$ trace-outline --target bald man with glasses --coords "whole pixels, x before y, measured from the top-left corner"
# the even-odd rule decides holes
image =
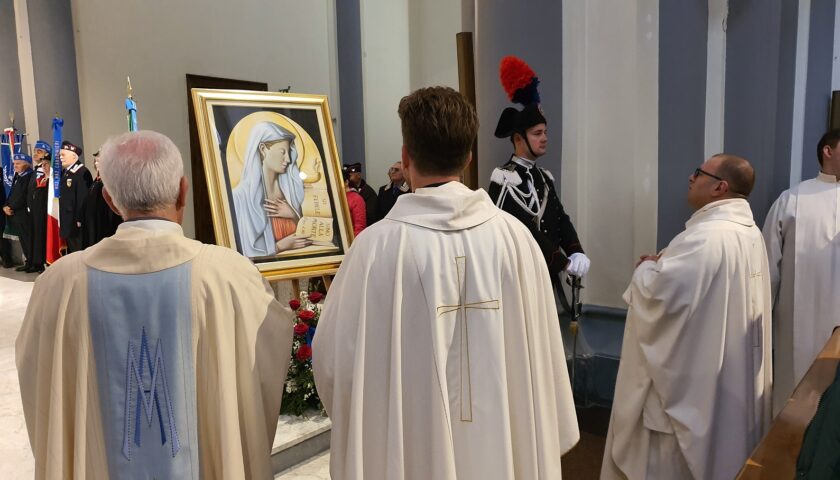
[[[745,159],[729,154],[714,155],[689,176],[688,202],[696,211],[686,223],[686,228],[658,255],[643,255],[624,294],[628,312],[615,393],[616,403],[612,413],[601,475],[602,479],[636,478],[657,479],[679,479],[733,478],[769,426],[771,418],[771,304],[769,267],[762,233],[755,224],[747,198],[754,184],[754,170]]]

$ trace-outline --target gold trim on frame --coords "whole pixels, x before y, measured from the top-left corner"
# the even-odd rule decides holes
[[[296,94],[234,90],[222,90],[193,88],[191,92],[205,173],[207,180],[211,212],[217,244],[236,249],[233,219],[227,193],[229,188],[222,169],[221,154],[213,132],[215,124],[212,106],[229,106],[302,109],[316,111],[325,154],[324,162],[331,171],[332,182],[327,182],[333,198],[339,201],[337,207],[340,245],[345,253],[353,240],[353,230],[344,185],[341,167],[333,130],[331,116],[326,95]],[[296,258],[293,253],[273,261],[256,263],[263,276],[268,280],[282,280],[335,274],[343,259],[344,253],[311,258]]]

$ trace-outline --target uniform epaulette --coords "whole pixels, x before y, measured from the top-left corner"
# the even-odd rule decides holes
[[[555,181],[553,174],[545,168],[539,167],[540,171],[544,174],[543,175],[553,182]]]
[[[521,184],[522,180],[520,176],[513,168],[509,168],[508,165],[494,169],[491,175],[491,183],[496,183],[500,185],[508,184],[510,185],[517,186]]]

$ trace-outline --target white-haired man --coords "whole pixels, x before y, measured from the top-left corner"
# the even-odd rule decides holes
[[[253,264],[229,248],[206,245],[184,237],[181,226],[188,186],[180,153],[170,139],[158,133],[143,130],[114,137],[102,148],[101,171],[104,198],[125,220],[114,235],[85,250],[62,258],[38,279],[15,347],[25,414],[38,478],[272,478],[270,451],[275,431],[292,337],[292,313],[279,304]]]

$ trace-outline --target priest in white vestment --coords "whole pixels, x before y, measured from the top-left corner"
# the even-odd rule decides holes
[[[315,337],[313,357],[317,389],[332,420],[331,475],[335,480],[561,479],[561,457],[580,439],[550,278],[539,247],[525,226],[512,216],[496,208],[484,190],[472,191],[457,181],[468,160],[477,129],[475,111],[462,95],[444,86],[418,90],[401,101],[399,110],[403,131],[403,166],[414,192],[400,197],[385,219],[362,232],[348,252],[328,294]]]
[[[754,171],[746,160],[728,154],[711,157],[689,179],[688,201],[696,210],[684,229],[658,256],[643,256],[623,297],[629,306],[613,406],[601,475],[601,479],[733,479],[768,428],[771,418],[771,316],[769,276],[766,251],[761,232],[755,224],[747,199],[754,182]]]
[[[816,178],[807,180],[781,194],[769,211],[763,230],[768,251],[774,307],[774,409],[780,410],[830,337],[834,328],[840,325],[840,296],[837,289],[840,284],[840,182],[840,130],[833,130],[823,136],[818,145],[818,155],[821,171]]]
[[[273,479],[270,453],[275,433],[292,338],[292,313],[274,299],[273,293],[251,262],[232,250],[185,239],[181,228],[187,188],[182,159],[173,142],[161,134],[146,131],[123,134],[108,141],[102,150],[100,167],[106,201],[126,219],[114,235],[89,248],[62,258],[37,279],[15,349],[26,422],[36,467],[35,479],[100,478]]]

